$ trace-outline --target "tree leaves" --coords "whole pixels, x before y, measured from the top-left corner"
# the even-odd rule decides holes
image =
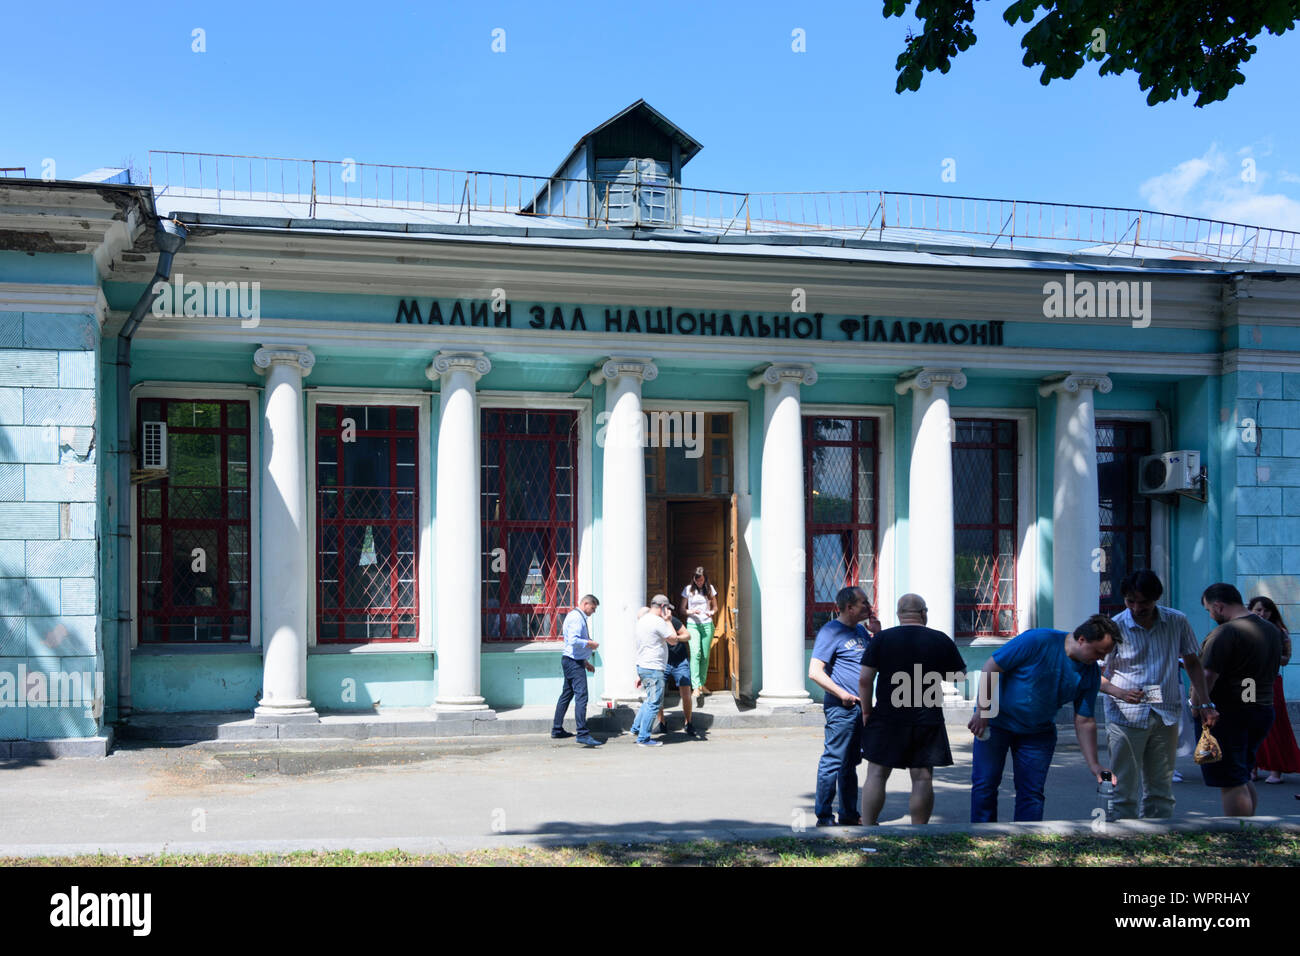
[[[1001,15],[1008,25],[1031,24],[1022,37],[1023,65],[1042,68],[1040,83],[1072,77],[1089,62],[1097,62],[1099,76],[1134,73],[1151,106],[1196,92],[1196,107],[1226,99],[1232,89],[1245,81],[1240,69],[1258,50],[1250,41],[1265,30],[1277,36],[1291,29],[1300,17],[1300,0],[1015,0]],[[903,17],[910,10],[922,25],[921,33],[909,33],[895,65],[899,73],[895,92],[919,89],[924,74],[935,70],[947,74],[956,55],[976,43],[974,0],[883,0],[883,15]]]

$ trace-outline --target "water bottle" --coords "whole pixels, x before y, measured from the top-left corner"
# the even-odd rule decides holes
[[[1116,818],[1114,806],[1116,790],[1110,770],[1104,770],[1101,774],[1101,781],[1097,788],[1097,792],[1104,802],[1107,822],[1114,822]]]

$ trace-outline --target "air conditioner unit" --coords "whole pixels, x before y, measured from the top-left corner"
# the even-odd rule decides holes
[[[1201,494],[1205,477],[1202,469],[1200,452],[1192,450],[1178,450],[1156,455],[1141,457],[1139,464],[1139,493],[1150,495],[1180,493]]]
[[[167,458],[166,423],[162,421],[146,421],[141,424],[143,428],[140,445],[140,468],[147,470],[165,470],[167,466]]]

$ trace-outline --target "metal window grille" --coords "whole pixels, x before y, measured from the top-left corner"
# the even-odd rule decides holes
[[[955,439],[952,443],[955,563],[955,637],[1011,637],[1017,633],[1016,562],[1017,471],[1018,467],[1017,422],[1009,420],[987,419],[954,419]],[[913,502],[911,507],[923,507],[923,502]]]
[[[362,643],[413,642],[418,640],[419,600],[417,565],[419,526],[418,410],[412,406],[360,406],[318,405],[315,439],[317,443],[317,640],[322,643]]]
[[[484,409],[481,413],[482,630],[486,642],[560,639],[563,616],[574,606],[577,536],[577,414],[570,411]]]
[[[806,637],[813,638],[822,625],[837,614],[834,596],[846,586],[862,586],[875,607],[877,591],[878,559],[878,420],[874,418],[807,417],[803,420],[804,438],[806,557]]]
[[[137,637],[142,644],[173,643],[247,642],[250,638],[250,571],[249,406],[246,400],[171,399],[142,399],[137,406],[137,434],[143,436],[145,421],[165,421],[171,450],[168,472],[137,485]]]
[[[1151,545],[1151,500],[1138,492],[1138,462],[1141,457],[1152,453],[1151,427],[1149,421],[1099,420],[1096,424],[1101,559],[1099,612],[1113,616],[1125,608],[1119,588],[1121,580],[1132,571],[1150,567]]]

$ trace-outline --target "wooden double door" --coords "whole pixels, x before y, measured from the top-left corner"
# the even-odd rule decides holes
[[[678,608],[677,615],[685,621],[682,591],[691,581],[696,567],[704,567],[709,581],[717,591],[717,612],[714,617],[714,634],[709,669],[705,685],[709,690],[739,692],[739,661],[736,623],[736,508],[734,495],[729,497],[697,497],[653,496],[647,497],[647,598],[656,593],[665,593]]]

